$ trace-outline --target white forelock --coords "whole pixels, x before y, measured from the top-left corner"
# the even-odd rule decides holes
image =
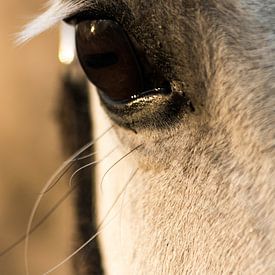
[[[67,1],[65,2],[61,0],[49,0],[46,5],[46,11],[29,23],[23,28],[23,31],[18,34],[16,41],[19,44],[21,44],[36,36],[50,28],[60,21],[74,13],[81,8],[83,8],[88,2],[84,0],[75,1],[77,2]]]

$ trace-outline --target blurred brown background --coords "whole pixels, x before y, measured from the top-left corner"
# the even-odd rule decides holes
[[[45,1],[37,0],[1,0],[0,19],[0,234],[0,251],[25,232],[31,208],[43,185],[63,160],[57,124],[54,114],[59,86],[59,81],[62,68],[57,59],[58,39],[57,29],[51,31],[44,34],[23,46],[15,47],[14,42],[14,34],[19,31],[26,22],[40,12]],[[68,201],[31,237],[30,250],[30,267],[31,274],[41,274],[64,258],[70,252],[71,244],[72,212],[70,202]],[[6,255],[0,258],[0,275],[16,275],[24,274],[24,248],[22,243]],[[47,195],[40,208],[37,217],[42,216],[68,188],[63,180],[63,185],[54,189]],[[70,264],[68,264],[53,274],[70,274]]]

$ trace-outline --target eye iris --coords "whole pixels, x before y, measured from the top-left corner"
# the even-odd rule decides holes
[[[131,44],[126,34],[118,24],[110,20],[103,20],[91,21],[89,20],[78,23],[76,31],[76,46],[79,60],[89,80],[101,90],[104,95],[115,101],[129,100],[131,98],[144,90],[141,70]]]

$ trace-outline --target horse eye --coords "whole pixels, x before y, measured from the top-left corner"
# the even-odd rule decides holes
[[[76,31],[76,47],[79,60],[82,67],[88,78],[93,84],[99,88],[105,98],[107,97],[113,101],[128,101],[136,97],[139,93],[143,92],[144,88],[142,73],[139,63],[132,45],[127,35],[119,25],[113,21],[109,20],[86,20],[77,24]]]

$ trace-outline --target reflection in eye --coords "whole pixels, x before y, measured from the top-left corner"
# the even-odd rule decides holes
[[[100,20],[94,21],[88,20],[78,23],[76,31],[76,46],[79,60],[89,80],[103,92],[105,96],[114,101],[120,101],[129,100],[136,97],[136,95],[144,91],[144,86],[142,72],[133,48],[126,34],[118,24],[109,20]]]

